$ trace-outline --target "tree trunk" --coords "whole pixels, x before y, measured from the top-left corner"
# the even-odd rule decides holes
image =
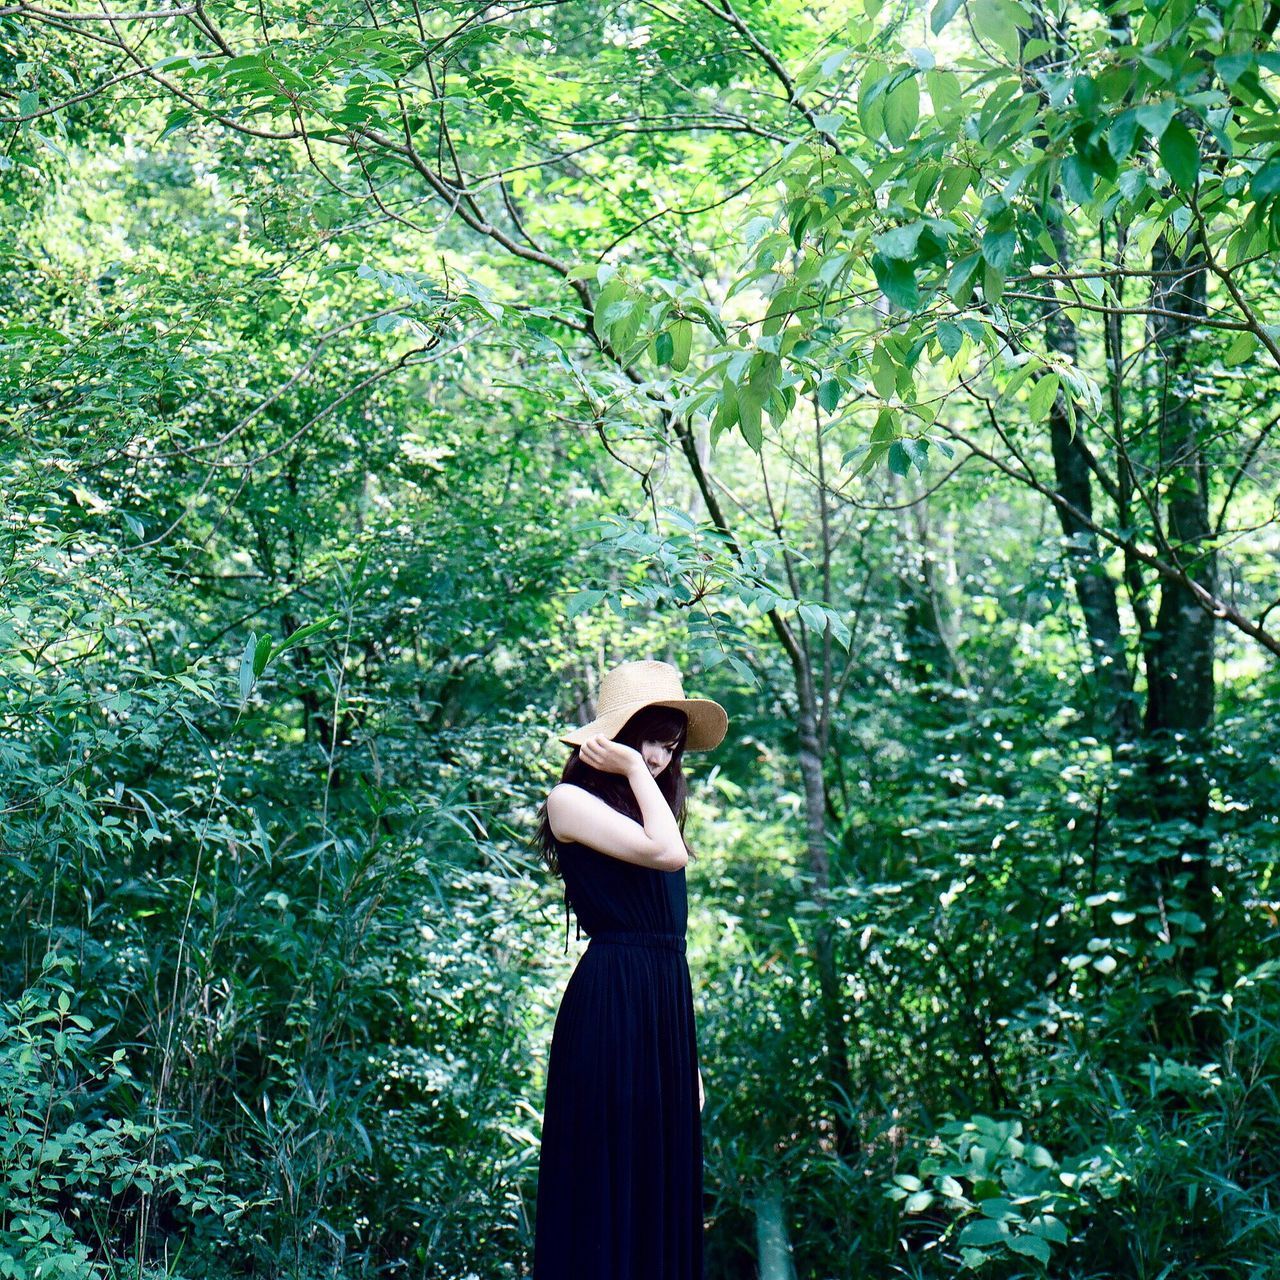
[[[1210,783],[1205,761],[1212,734],[1215,704],[1215,620],[1183,585],[1164,579],[1154,632],[1145,639],[1145,660],[1148,688],[1144,725],[1150,808],[1157,822],[1190,824],[1177,849],[1155,863],[1151,877],[1162,907],[1176,899],[1204,923],[1195,945],[1179,951],[1176,972],[1186,982],[1198,968],[1220,969],[1215,930],[1215,889],[1208,829]],[[1155,426],[1159,476],[1163,482],[1163,525],[1170,554],[1196,583],[1217,593],[1217,564],[1209,516],[1208,467],[1201,441],[1201,415],[1193,397],[1195,360],[1193,327],[1205,314],[1205,266],[1201,243],[1192,238],[1181,252],[1163,235],[1153,249],[1153,270],[1177,274],[1153,277],[1152,308],[1165,313],[1151,317],[1151,335],[1157,379]],[[1159,1033],[1164,1044],[1178,1031],[1165,1019]],[[1175,882],[1185,875],[1185,889]]]
[[[1068,561],[1089,644],[1090,658],[1082,673],[1093,691],[1096,718],[1106,724],[1105,732],[1112,745],[1133,741],[1138,735],[1138,715],[1118,608],[1116,585],[1101,559],[1097,537],[1088,526],[1093,519],[1092,482],[1088,455],[1077,422],[1074,427],[1068,413],[1066,386],[1061,387],[1049,411],[1049,432],[1055,472],[1055,489],[1075,510],[1054,504],[1066,542]],[[1043,308],[1046,348],[1076,364],[1078,352],[1077,327],[1061,307],[1051,303]],[[1045,217],[1061,271],[1071,267],[1065,226],[1056,213],[1062,206],[1061,189],[1053,187]],[[1037,7],[1032,27],[1023,39],[1038,38],[1054,46],[1031,66],[1047,65],[1066,52],[1059,35]],[[1112,369],[1112,377],[1119,377],[1119,369]]]
[[[796,1280],[796,1270],[792,1256],[792,1248],[787,1227],[782,1189],[776,1181],[769,1181],[755,1200],[757,1255],[760,1280]]]
[[[1093,519],[1092,485],[1089,465],[1078,423],[1073,430],[1064,389],[1059,391],[1048,413],[1057,492],[1073,506],[1072,512],[1054,503],[1066,541],[1068,561],[1092,656],[1083,674],[1092,685],[1097,703],[1097,717],[1105,723],[1108,738],[1114,745],[1137,738],[1138,718],[1117,602],[1116,584],[1101,559],[1097,538],[1085,522]],[[1050,349],[1075,361],[1077,354],[1076,327],[1059,311],[1048,318],[1046,338]],[[1067,264],[1064,232],[1060,223],[1054,223],[1052,232],[1064,269]]]
[[[807,863],[815,894],[821,897],[830,885],[827,814],[827,792],[824,767],[829,735],[828,721],[822,713],[830,698],[829,661],[824,661],[821,703],[814,682],[814,663],[799,632],[775,609],[766,614],[791,666],[795,686],[798,763],[805,799],[806,843]],[[852,1096],[851,1072],[844,1019],[842,985],[836,962],[834,925],[820,921],[813,935],[815,962],[818,973],[827,1063],[826,1080],[836,1097],[832,1122],[837,1150],[843,1157],[852,1158],[859,1148],[856,1126],[846,1109]],[[674,431],[713,523],[728,536],[733,553],[741,559],[741,552],[705,470],[688,422],[668,416],[665,423]],[[827,564],[830,552],[829,533],[823,508],[823,562]],[[818,503],[826,503],[825,480],[820,470],[818,485]],[[829,576],[824,574],[823,600],[830,600]],[[790,581],[793,592],[799,584]]]

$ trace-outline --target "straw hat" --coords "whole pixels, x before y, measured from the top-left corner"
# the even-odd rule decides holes
[[[720,744],[727,730],[728,718],[725,709],[714,700],[685,696],[680,673],[676,667],[663,661],[647,659],[622,663],[609,671],[601,679],[595,717],[592,721],[559,736],[559,740],[569,745],[580,746],[587,738],[600,734],[612,739],[636,712],[647,706],[666,706],[683,710],[689,716],[686,750],[710,750]]]

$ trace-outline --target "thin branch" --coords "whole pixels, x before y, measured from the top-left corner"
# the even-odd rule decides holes
[[[194,15],[199,7],[193,6],[169,10],[95,14],[52,10],[25,3],[0,7],[0,17],[14,16],[19,14],[66,22],[102,22],[113,23],[117,21],[155,20]]]
[[[1070,514],[1086,528],[1109,543],[1126,551],[1136,559],[1156,570],[1161,577],[1182,585],[1204,609],[1214,617],[1228,621],[1239,630],[1255,639],[1273,654],[1280,656],[1280,637],[1267,632],[1261,625],[1247,618],[1231,605],[1212,594],[1180,568],[1159,556],[1145,550],[1089,518],[1066,498],[1031,475],[1025,475],[994,454],[973,443],[971,439],[941,422],[941,427],[953,438],[1015,480],[1032,488]]]

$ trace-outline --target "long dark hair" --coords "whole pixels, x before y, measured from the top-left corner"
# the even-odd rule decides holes
[[[676,742],[668,766],[654,779],[671,808],[682,834],[687,813],[687,784],[681,767],[687,738],[688,718],[683,710],[653,704],[641,709],[630,718],[612,740],[640,750],[645,741]],[[577,785],[603,799],[615,809],[642,824],[643,818],[629,781],[625,776],[595,769],[582,760],[579,748],[575,746],[564,768],[559,782]],[[559,843],[552,832],[544,800],[540,808],[536,832],[531,843],[552,875],[562,879],[558,853]]]

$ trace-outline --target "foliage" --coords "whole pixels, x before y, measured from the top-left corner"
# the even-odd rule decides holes
[[[47,953],[39,979],[16,999],[0,1005],[0,1200],[0,1274],[19,1280],[66,1276],[97,1280],[143,1259],[117,1252],[117,1241],[144,1237],[149,1219],[158,1219],[178,1242],[174,1266],[194,1239],[193,1253],[222,1246],[251,1205],[226,1191],[219,1164],[189,1151],[183,1155],[171,1149],[190,1142],[190,1126],[169,1118],[159,1130],[110,1113],[109,1095],[136,1085],[121,1047],[106,1053],[98,1048],[107,1028],[96,1031],[90,1018],[73,1011],[72,986],[58,971],[74,971],[71,959]]]
[[[546,1048],[565,977],[558,888],[540,880],[526,840],[561,759],[555,737],[613,660],[663,655],[730,709],[733,733],[694,769],[690,937],[705,1085],[708,1276],[753,1273],[762,1205],[804,1277],[991,1275],[1211,1280],[1269,1275],[1277,1248],[1276,761],[1276,253],[1280,224],[1279,7],[1259,0],[936,0],[932,2],[442,5],[51,7],[19,2],[0,16],[0,828],[0,1234],[9,1274],[515,1277],[528,1271]]]

